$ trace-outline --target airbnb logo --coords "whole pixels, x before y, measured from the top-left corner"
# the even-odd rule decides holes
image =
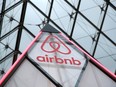
[[[57,55],[53,56],[49,56],[48,54],[44,55],[40,54],[42,55],[37,56],[37,58],[36,58],[38,62],[45,63],[53,63],[60,64],[64,64],[68,65],[66,64],[73,65],[81,65],[81,62],[77,59],[76,59],[73,57],[69,57],[71,55],[71,51],[66,44],[57,37],[58,36],[52,35],[50,35],[46,37],[45,42],[44,40],[41,46],[41,48],[44,52],[48,53],[52,53],[56,52],[62,54],[64,54],[63,59],[62,57],[58,57]],[[66,55],[70,55],[67,57],[69,58],[65,57],[64,56]]]
[[[75,60],[72,56],[70,59],[68,58],[69,59],[65,58],[59,58],[56,56],[50,57],[47,55],[43,56],[38,56],[37,59],[39,62],[43,62],[54,63],[52,62],[59,64],[67,64],[76,65],[80,65],[82,63],[78,60]]]
[[[70,54],[71,52],[71,51],[60,39],[55,36],[51,35],[49,35],[45,40],[41,46],[41,49],[44,51],[48,53],[58,52],[62,54]],[[51,48],[51,50],[48,50],[47,46],[46,48],[45,46],[47,42]],[[65,53],[64,51],[61,51],[60,47],[61,49],[61,46],[66,49]],[[51,39],[54,39],[58,41],[51,41]]]

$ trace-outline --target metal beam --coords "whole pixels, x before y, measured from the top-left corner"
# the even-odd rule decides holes
[[[99,40],[102,30],[102,29],[106,15],[108,8],[108,4],[106,4],[106,8],[104,12],[103,18],[101,23],[98,35],[95,45],[92,56],[94,56],[98,45]]]
[[[49,12],[48,16],[47,23],[49,23],[49,20],[51,15],[53,4],[54,0],[52,0],[51,3]]]
[[[78,13],[81,1],[82,0],[79,0],[77,7],[77,9],[74,19],[73,25],[71,31],[70,37],[72,37],[75,25]]]
[[[109,5],[116,11],[116,7],[108,0],[103,0]]]
[[[0,38],[1,36],[2,28],[4,15],[3,11],[4,13],[6,2],[6,0],[3,0],[2,5],[1,13],[3,13],[1,16],[0,14]]]
[[[27,0],[23,0],[23,5],[20,19],[18,33],[16,42],[15,51],[17,52],[19,49],[21,39],[23,27],[25,16],[27,5]],[[17,59],[18,54],[15,54],[13,58],[13,62],[11,63],[14,63]]]

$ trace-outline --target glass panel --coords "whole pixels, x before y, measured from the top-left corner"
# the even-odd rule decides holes
[[[20,43],[21,47],[19,48],[21,52],[23,52],[31,42],[34,38],[28,33],[24,30],[22,32],[22,36],[23,40],[22,38]]]
[[[59,26],[66,32],[68,32],[66,33],[70,35],[74,20],[75,14],[76,13],[75,10],[74,10],[69,6],[68,5],[65,1],[63,1],[55,0],[55,1],[53,5],[51,16],[51,19]],[[77,2],[76,4],[78,4]]]
[[[116,38],[115,40],[116,34],[115,35],[116,29],[116,16],[115,18],[116,11],[109,6],[108,9],[108,11],[107,11],[104,23],[103,27],[102,31],[103,29],[103,32],[115,42],[116,42]]]
[[[85,47],[83,48],[89,52],[93,51],[91,50],[94,42],[93,38],[95,37],[97,32],[95,28],[86,21],[82,16],[78,15],[75,26],[73,34],[73,36],[72,36],[74,40],[78,43],[83,47]]]
[[[91,21],[97,26],[99,27],[100,22],[101,23],[100,19],[101,21],[102,17],[103,13],[105,13],[101,10],[102,6],[104,10],[105,6],[105,5],[103,0],[86,0],[86,3],[85,0],[81,0],[81,2],[80,9],[79,9],[81,12],[82,13]]]
[[[6,0],[6,3],[5,9],[9,8],[10,7],[16,3],[20,1],[21,0]],[[2,1],[3,0],[1,0],[1,1]],[[4,1],[5,1],[5,0],[4,0]]]
[[[115,71],[116,67],[112,67],[112,66],[116,66],[116,60],[115,56],[116,52],[115,49],[116,51],[116,46],[115,46],[111,43],[102,35],[100,35],[100,37],[97,47],[95,57],[96,58],[105,66],[110,70],[113,72]]]
[[[46,22],[46,21],[45,17],[36,10],[32,5],[28,3],[27,6],[25,18],[24,25],[28,30],[32,32],[35,36],[39,33],[40,29],[42,29]],[[37,0],[35,0],[35,1],[36,1]],[[30,13],[31,13],[31,14],[30,15]],[[45,23],[44,24],[44,22],[45,22]]]
[[[14,8],[5,14],[4,18],[3,19],[2,31],[1,29],[2,32],[1,33],[1,36],[5,35],[7,33],[17,26],[19,23],[21,12],[22,8],[22,4],[19,5],[15,8]]]

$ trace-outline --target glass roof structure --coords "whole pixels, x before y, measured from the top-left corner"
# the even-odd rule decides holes
[[[115,73],[116,69],[116,0],[0,0],[0,79],[4,74],[17,59],[18,57],[26,48],[43,27],[47,24],[49,24],[56,28],[58,30],[62,32],[68,37],[72,40],[83,49],[107,68],[114,73]]]

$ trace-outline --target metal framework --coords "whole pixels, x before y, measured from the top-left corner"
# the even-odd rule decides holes
[[[14,3],[9,1],[9,2],[5,0],[1,0],[1,4],[0,4],[2,8],[0,10],[1,10],[0,13],[0,65],[2,65],[4,63],[9,63],[6,61],[10,58],[12,62],[11,65],[15,62],[18,56],[23,50],[19,50],[25,46],[23,46],[21,41],[25,41],[28,46],[29,43],[25,40],[27,39],[22,36],[23,33],[29,34],[27,35],[33,39],[36,35],[37,34],[33,32],[33,29],[29,28],[28,25],[37,27],[38,32],[40,31],[43,26],[47,23],[51,24],[55,27],[61,31],[77,44],[84,50],[92,56],[99,60],[99,58],[105,58],[102,56],[106,56],[111,59],[112,59],[115,64],[116,64],[116,52],[110,53],[107,51],[110,49],[111,52],[112,49],[109,48],[108,47],[108,50],[104,48],[104,44],[103,43],[101,47],[100,40],[101,42],[100,38],[105,38],[111,46],[113,49],[113,52],[114,50],[116,51],[116,44],[115,39],[112,39],[112,36],[106,33],[103,29],[103,27],[108,16],[112,19],[115,25],[114,31],[115,33],[116,25],[116,17],[113,19],[111,15],[108,14],[110,10],[109,11],[109,7],[116,15],[116,6],[112,3],[115,2],[116,4],[116,1],[104,0],[102,1],[104,2],[99,4],[94,0],[90,0],[93,1],[96,5],[96,7],[102,12],[99,14],[102,14],[101,19],[100,17],[101,22],[99,22],[99,25],[95,24],[92,20],[81,11],[80,8],[82,8],[82,6],[84,6],[82,2],[84,0],[65,0],[60,2],[57,0],[45,0],[47,3],[47,5],[42,4],[45,8],[46,6],[46,11],[44,11],[38,6],[42,3],[38,3],[38,5],[34,3],[34,0],[20,0],[16,1],[14,0]],[[85,47],[74,38],[75,35],[74,34],[75,32],[79,32],[81,31],[76,31],[76,26],[81,26],[77,24],[79,23],[78,17],[79,19],[80,17],[84,19],[84,22],[87,22],[93,29],[93,30],[97,32],[97,33],[90,35],[86,36],[90,38],[91,38],[90,43],[92,40],[94,44],[90,44],[92,47],[92,52],[88,51]],[[64,29],[62,22],[58,14],[56,14],[60,12],[57,12],[54,10],[59,8],[55,8],[56,4],[56,3],[66,12],[69,18],[69,19],[73,20],[72,22],[65,25],[69,25],[71,24],[71,27],[67,30]],[[30,12],[30,13],[26,11],[29,11],[29,6],[35,10],[36,10],[35,14],[39,14],[40,16],[39,15],[38,19],[31,19],[31,17],[26,19],[27,15],[28,15],[34,14]],[[5,30],[4,26],[8,26],[6,25],[5,24],[5,20],[6,18],[9,19],[9,23],[12,22],[12,25],[13,23],[14,22],[19,23],[14,27],[7,27],[10,30]],[[18,14],[18,16],[20,20],[14,16],[6,17],[9,16],[9,13],[18,12],[16,11],[20,9],[20,14]],[[95,56],[100,54],[97,53],[97,52],[102,50],[98,49],[98,46],[102,48],[105,53],[109,55],[102,55],[99,57]],[[37,24],[32,22],[31,24],[27,24],[26,26],[27,19],[35,20],[39,20],[41,22]],[[10,39],[15,38],[14,43],[13,41],[13,46],[9,43],[7,43],[4,41]],[[52,17],[54,13],[57,17],[60,23],[57,23]],[[68,13],[67,9],[64,9],[66,6],[72,10],[72,13],[70,10]],[[2,48],[4,48],[4,50],[9,50],[10,48],[10,51],[2,51],[1,47]],[[4,66],[2,67],[0,67],[0,69],[3,69],[4,71]],[[65,5],[63,8],[63,5],[61,3],[66,4]],[[89,30],[85,29],[87,30],[85,31],[91,31]],[[3,74],[2,71],[0,75]],[[109,44],[105,44],[107,45],[109,46]],[[61,13],[59,14],[64,14],[62,13]],[[107,30],[110,31],[110,30],[111,29]],[[15,36],[13,35],[14,33],[15,35]],[[48,13],[45,12],[47,11]],[[69,33],[67,32],[70,31]],[[113,34],[115,34],[114,32]],[[77,35],[76,37],[78,37]],[[13,4],[10,4],[11,3]],[[91,3],[90,4],[91,6]],[[21,7],[18,7],[19,6]],[[50,7],[47,7],[48,6]],[[86,42],[85,43],[86,45]],[[114,71],[115,73],[115,70]]]

